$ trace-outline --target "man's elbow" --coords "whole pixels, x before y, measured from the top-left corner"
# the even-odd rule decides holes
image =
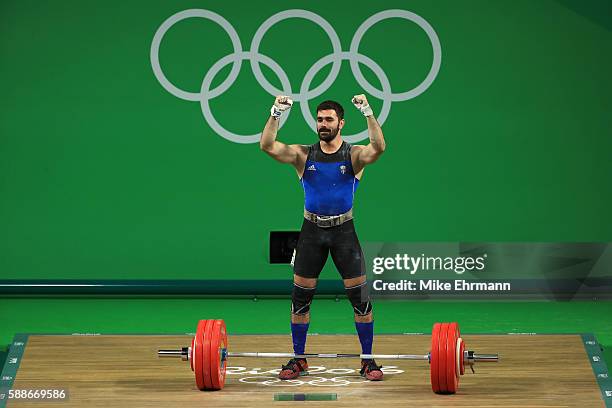
[[[268,153],[272,150],[273,146],[273,143],[265,142],[263,136],[260,141],[260,150],[261,150]]]
[[[371,164],[377,161],[384,152],[385,150],[385,145],[384,143],[380,145],[373,148],[373,153],[366,162],[366,164]]]

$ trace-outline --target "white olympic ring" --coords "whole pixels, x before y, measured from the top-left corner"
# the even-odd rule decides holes
[[[422,17],[409,11],[396,9],[381,11],[366,19],[357,29],[352,39],[349,51],[342,51],[339,37],[329,22],[317,14],[306,10],[295,9],[282,11],[266,19],[254,34],[250,51],[243,51],[239,37],[233,26],[223,17],[209,10],[199,9],[188,9],[172,15],[162,23],[155,33],[151,44],[150,57],[151,65],[155,76],[164,89],[178,98],[189,101],[199,101],[203,115],[208,124],[217,134],[230,141],[237,143],[257,143],[261,134],[239,135],[229,131],[219,124],[212,114],[208,101],[224,93],[237,79],[243,60],[249,60],[255,77],[264,90],[274,96],[281,94],[291,96],[295,102],[300,102],[301,113],[311,129],[316,132],[316,125],[308,104],[309,100],[317,97],[327,90],[337,78],[343,60],[349,60],[351,70],[357,82],[366,92],[384,102],[378,120],[382,126],[388,116],[392,102],[409,100],[419,95],[431,86],[440,69],[442,56],[440,41],[433,27]],[[433,59],[431,68],[425,79],[413,89],[403,92],[393,93],[388,79],[382,68],[371,59],[359,53],[359,45],[365,32],[375,24],[390,18],[399,18],[412,21],[425,31],[431,43],[433,51]],[[234,51],[218,61],[208,70],[203,79],[200,92],[189,92],[176,87],[165,75],[159,62],[159,51],[161,42],[167,31],[175,24],[185,19],[195,17],[211,20],[223,28],[230,38]],[[287,74],[272,58],[259,53],[259,47],[264,34],[276,23],[289,18],[300,18],[312,21],[323,29],[331,41],[333,52],[314,63],[304,76],[298,94],[292,91]],[[381,91],[368,82],[361,72],[359,63],[366,65],[376,76],[382,85]],[[266,65],[280,80],[282,89],[278,89],[268,82],[260,68],[260,63]],[[314,89],[310,90],[309,86],[318,72],[330,63],[332,64],[330,72],[323,82]],[[227,78],[213,90],[210,87],[216,75],[231,62],[232,67]],[[368,138],[367,129],[354,135],[342,135],[351,144]],[[289,115],[285,114],[281,120],[281,128]]]

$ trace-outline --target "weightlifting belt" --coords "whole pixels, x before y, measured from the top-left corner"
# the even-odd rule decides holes
[[[310,212],[304,208],[304,217],[309,221],[314,223],[318,226],[323,228],[327,228],[337,226],[342,224],[347,221],[351,220],[353,217],[352,208],[345,213],[338,215],[334,215],[330,216],[326,215],[320,215]]]

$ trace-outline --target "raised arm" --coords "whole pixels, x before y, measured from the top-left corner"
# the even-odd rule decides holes
[[[379,123],[375,118],[365,95],[361,94],[353,97],[352,102],[361,112],[366,118],[370,143],[365,146],[356,145],[353,149],[352,154],[352,160],[355,174],[358,174],[365,166],[374,162],[380,157],[385,150],[386,146],[383,133]]]
[[[299,175],[304,170],[302,168],[305,161],[305,157],[307,148],[301,145],[288,145],[276,140],[279,127],[280,116],[291,107],[292,103],[291,99],[286,96],[277,96],[271,109],[271,113],[266,123],[261,136],[260,143],[261,150],[265,152],[277,161],[284,163],[289,163],[295,166]]]

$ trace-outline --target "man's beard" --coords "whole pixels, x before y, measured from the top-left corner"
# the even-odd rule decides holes
[[[320,140],[326,142],[330,142],[335,139],[335,138],[338,134],[339,130],[339,127],[334,128],[336,129],[332,129],[322,128],[318,129],[318,135]],[[327,131],[327,132],[322,134],[322,131]]]

